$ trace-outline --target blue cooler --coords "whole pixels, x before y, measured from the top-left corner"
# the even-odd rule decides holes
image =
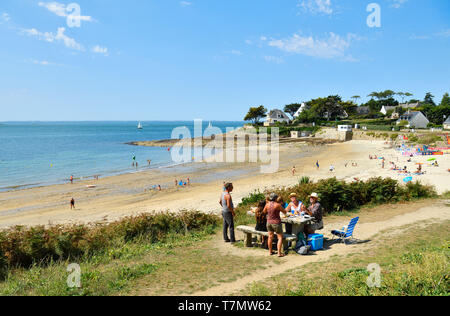
[[[318,234],[308,235],[308,245],[312,246],[311,247],[311,250],[315,251],[322,250],[323,248],[324,235]]]

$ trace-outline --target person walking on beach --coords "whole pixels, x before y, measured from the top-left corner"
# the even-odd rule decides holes
[[[234,243],[236,242],[235,238],[234,225],[234,221],[235,213],[233,201],[231,196],[231,192],[232,192],[234,188],[232,183],[225,183],[225,190],[222,194],[221,198],[219,202],[222,207],[223,225],[223,237],[225,242],[230,243],[228,242]],[[230,234],[230,239],[228,236],[228,230]]]
[[[74,209],[75,209],[75,201],[73,197],[70,202],[71,210]]]
[[[292,171],[292,175],[295,176],[296,172],[296,168],[297,167],[293,166]]]
[[[72,176],[74,175],[71,175],[70,180],[71,184],[73,184],[74,177]]]
[[[316,164],[317,169],[319,169],[320,168],[319,161],[317,161]]]

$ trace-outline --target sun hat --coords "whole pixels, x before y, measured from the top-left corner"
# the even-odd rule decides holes
[[[271,193],[269,197],[270,201],[274,202],[278,199],[278,195],[275,193]]]
[[[317,193],[313,193],[309,196],[313,198],[319,199],[319,195]]]
[[[289,198],[296,197],[297,199],[297,194],[295,193],[291,193],[289,197]]]

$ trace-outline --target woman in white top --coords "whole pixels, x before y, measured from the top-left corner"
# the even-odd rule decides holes
[[[298,200],[297,195],[298,194],[292,193],[290,196],[291,202],[286,209],[287,212],[291,214],[298,215],[300,215],[304,208],[304,206],[302,202]]]

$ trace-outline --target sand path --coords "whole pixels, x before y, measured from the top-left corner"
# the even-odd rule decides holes
[[[412,207],[411,212],[400,214],[385,220],[373,221],[365,222],[363,215],[355,231],[355,237],[362,243],[351,244],[347,245],[340,243],[328,243],[326,250],[318,252],[314,255],[310,256],[300,256],[293,254],[281,259],[281,264],[271,266],[264,270],[259,270],[253,274],[242,278],[234,282],[223,284],[204,291],[193,294],[195,296],[223,296],[235,294],[255,282],[262,281],[293,269],[300,268],[309,263],[325,261],[336,255],[342,257],[352,253],[359,253],[377,245],[376,239],[376,235],[382,232],[395,236],[403,231],[402,227],[414,224],[417,228],[444,222],[450,220],[450,209],[444,201],[440,201],[430,206],[424,206],[420,203],[418,206],[410,205]],[[216,240],[218,247],[224,255],[255,256],[267,255],[260,250],[244,249],[240,249],[227,244],[223,244],[220,240]],[[337,221],[332,224],[332,227],[326,227],[324,232],[327,237],[331,238],[328,232],[332,229],[341,227],[348,224],[348,221]]]

